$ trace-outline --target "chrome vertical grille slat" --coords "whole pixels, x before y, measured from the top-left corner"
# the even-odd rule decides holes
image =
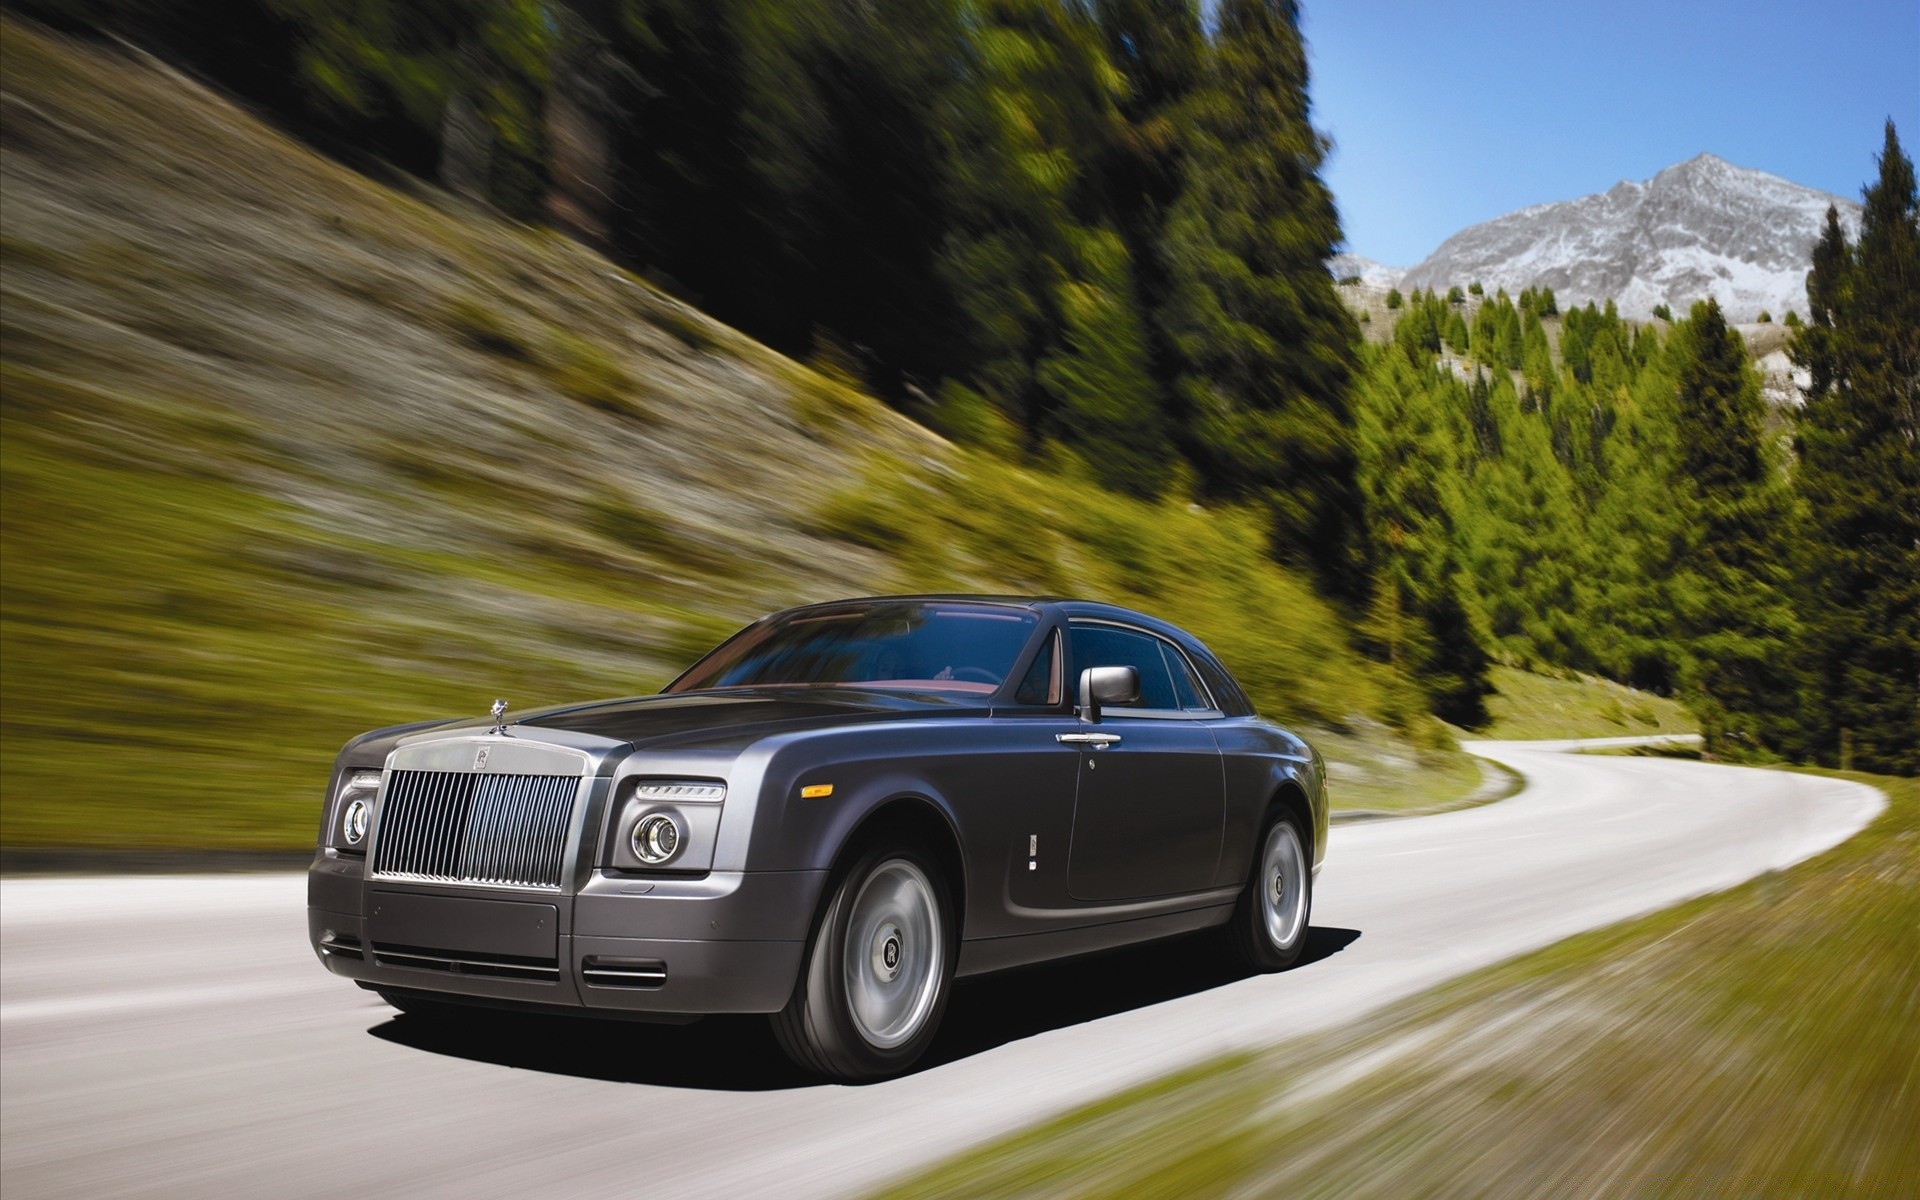
[[[389,781],[375,831],[374,877],[430,882],[467,883],[559,890],[564,870],[564,854],[573,803],[580,781],[576,776],[500,774],[396,770]]]

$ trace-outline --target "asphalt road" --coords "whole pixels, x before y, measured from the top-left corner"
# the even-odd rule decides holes
[[[1485,964],[1798,861],[1851,835],[1880,809],[1878,792],[1842,781],[1661,759],[1562,754],[1546,743],[1483,743],[1473,748],[1524,773],[1530,785],[1515,799],[1450,814],[1336,826],[1319,886],[1307,962],[1281,976],[1238,977],[1200,940],[1177,942],[961,985],[929,1066],[906,1078],[864,1087],[814,1084],[787,1067],[760,1022],[712,1019],[683,1029],[514,1018],[450,1032],[401,1015],[319,967],[304,941],[303,880],[295,875],[0,881],[0,1190],[10,1200],[55,1196],[156,1195],[388,1196],[813,1196],[855,1193],[968,1145],[1216,1052],[1306,1035]]]

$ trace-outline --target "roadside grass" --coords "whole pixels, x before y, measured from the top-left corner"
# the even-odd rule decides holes
[[[1411,815],[1441,811],[1501,799],[1517,790],[1518,778],[1498,765],[1430,739],[1417,743],[1398,736],[1388,726],[1356,721],[1339,730],[1308,726],[1302,730],[1328,762],[1329,800],[1334,816]]]
[[[1422,718],[1388,725],[1384,675],[1348,648],[1338,613],[1264,555],[1265,531],[1250,514],[1104,494],[1063,462],[1007,463],[955,448],[849,385],[772,353],[553,233],[504,223],[421,186],[402,191],[362,178],[187,81],[122,56],[0,18],[0,466],[6,493],[0,512],[0,843],[12,848],[291,849],[310,844],[330,759],[347,737],[381,724],[544,702],[649,692],[750,618],[796,603],[878,591],[929,588],[1062,591],[1145,605],[1207,636],[1273,717],[1328,730],[1328,755],[1357,772],[1339,802],[1370,793],[1415,807],[1471,786],[1477,770]]]
[[[1392,1007],[1346,1034],[1213,1061],[1111,1098],[935,1167],[882,1193],[889,1197],[1477,1196],[1500,1199],[1553,1195],[1910,1196],[1920,1179],[1920,835],[1920,780],[1816,772],[1866,782],[1888,793],[1890,806],[1866,831],[1816,858],[1728,891],[1563,942]]]
[[[1590,738],[1697,732],[1697,722],[1678,701],[1591,676],[1552,677],[1496,665],[1490,675],[1497,691],[1487,699],[1491,722],[1486,729],[1473,731],[1473,737],[1500,740]]]

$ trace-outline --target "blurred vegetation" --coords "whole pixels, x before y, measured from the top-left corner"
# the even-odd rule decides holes
[[[1696,732],[1698,727],[1691,713],[1673,699],[1625,687],[1609,680],[1591,676],[1555,677],[1496,666],[1490,675],[1497,691],[1488,699],[1491,721],[1474,735],[1495,739],[1599,738]]]
[[[1500,666],[1598,674],[1685,698],[1719,756],[1799,755],[1915,769],[1920,467],[1912,409],[1916,224],[1911,167],[1890,130],[1859,245],[1831,233],[1816,265],[1815,312],[1792,338],[1816,385],[1791,456],[1736,344],[1710,306],[1669,328],[1626,323],[1610,305],[1561,312],[1553,293],[1408,295],[1366,350],[1322,265],[1337,240],[1294,3],[1106,0],[917,0],[854,8],[815,0],[637,0],[327,5],[298,0],[19,0],[14,7],[97,41],[91,50],[8,20],[0,241],[5,352],[5,840],[47,842],[97,836],[71,809],[73,760],[116,764],[160,791],[125,798],[122,831],[173,843],[289,844],[306,815],[284,807],[340,737],[392,717],[652,686],[734,623],[794,601],[894,586],[1058,587],[1164,607],[1215,640],[1275,717],[1312,723],[1383,763],[1355,786],[1459,795],[1475,775],[1434,719],[1481,725]],[[233,745],[301,747],[272,762],[231,763]],[[200,829],[156,814],[206,804]]]
[[[1804,552],[1793,565],[1804,651],[1795,657],[1803,680],[1787,742],[1788,752],[1873,769],[1920,775],[1920,203],[1913,164],[1888,120],[1876,179],[1867,189],[1860,239],[1849,245],[1831,208],[1808,282],[1810,318],[1804,327],[1789,313],[1795,332],[1791,353],[1811,378],[1807,402],[1796,423],[1797,495],[1805,511]]]
[[[1320,723],[1347,805],[1425,807],[1472,792],[1480,774],[1390,673],[1348,648],[1341,615],[1303,577],[1268,558],[1266,511],[1112,494],[1070,452],[1024,467],[986,450],[949,446],[861,392],[842,355],[820,354],[817,371],[770,352],[567,240],[376,184],[173,77],[9,23],[0,53],[8,85],[1,136],[0,467],[0,657],[0,839],[10,846],[297,847],[311,839],[317,793],[338,744],[378,724],[480,711],[497,694],[521,710],[542,702],[647,692],[760,612],[809,599],[909,587],[1060,590],[1149,604],[1209,636],[1274,717]],[[998,416],[975,411],[976,444],[999,445]]]
[[[891,1197],[1148,1197],[1465,1195],[1522,1198],[1577,1189],[1618,1195],[1905,1195],[1920,1172],[1920,1019],[1920,780],[1846,775],[1885,790],[1892,804],[1867,830],[1812,861],[1649,917],[1574,938],[1392,1007],[1348,1032],[1203,1064],[1080,1110],[937,1167],[884,1193]]]
[[[1108,491],[1256,508],[1274,561],[1307,571],[1395,678],[1394,695],[1468,727],[1484,720],[1489,663],[1588,671],[1687,698],[1720,756],[1806,756],[1920,770],[1920,422],[1911,400],[1920,358],[1920,240],[1912,168],[1890,125],[1857,247],[1833,226],[1816,264],[1811,322],[1777,330],[1815,379],[1795,454],[1783,453],[1751,367],[1712,306],[1667,329],[1624,322],[1611,304],[1562,312],[1551,289],[1390,294],[1375,328],[1391,348],[1369,355],[1323,264],[1342,236],[1320,169],[1329,143],[1310,123],[1308,67],[1293,0],[1124,0],[911,0],[857,7],[816,0],[432,0],[14,1],[45,20],[150,46],[241,95],[352,164],[425,176],[517,219],[549,221],[755,338],[964,441],[1035,469],[1071,454]],[[445,301],[476,347],[542,367],[559,390],[611,416],[655,420],[658,396],[569,322],[498,327],[496,299],[458,294]],[[715,352],[693,310],[662,302],[652,317],[695,354]],[[814,390],[802,415],[812,429],[835,395]]]

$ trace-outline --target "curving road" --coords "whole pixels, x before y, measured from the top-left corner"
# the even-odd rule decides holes
[[[681,1029],[517,1018],[451,1034],[403,1017],[316,965],[304,941],[304,880],[296,875],[8,880],[0,884],[0,1190],[9,1198],[107,1195],[439,1195],[836,1196],[877,1184],[949,1152],[1208,1055],[1324,1029],[1473,968],[1795,862],[1847,838],[1881,808],[1877,791],[1836,780],[1660,759],[1566,754],[1576,743],[1476,743],[1469,748],[1521,771],[1529,786],[1507,802],[1435,816],[1336,826],[1319,886],[1308,962],[1284,975],[1246,978],[1225,971],[1204,941],[1188,940],[961,985],[930,1066],[906,1078],[861,1088],[814,1084],[787,1069],[759,1022],[714,1019]]]

